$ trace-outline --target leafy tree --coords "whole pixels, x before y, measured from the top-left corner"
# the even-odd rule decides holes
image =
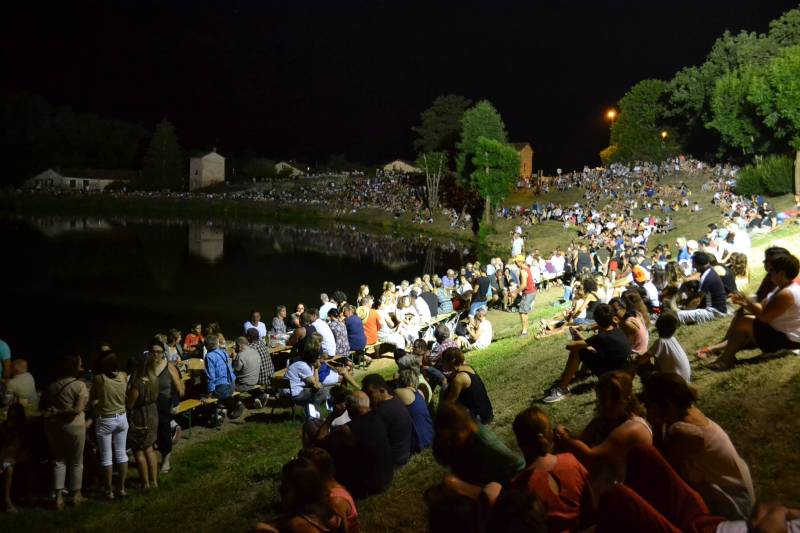
[[[747,101],[755,106],[765,125],[771,129],[775,137],[779,139],[786,139],[792,148],[800,151],[800,46],[793,46],[782,49],[777,57],[773,59],[761,73],[753,78],[752,82],[748,87]]]
[[[447,170],[448,160],[447,152],[423,152],[416,161],[416,165],[423,170],[426,178],[426,185],[428,196],[428,207],[432,210],[437,209],[439,205],[439,190],[442,179]]]
[[[157,125],[146,154],[143,172],[146,188],[184,190],[188,187],[185,176],[185,161],[176,136],[174,126],[165,119]]]
[[[752,84],[758,75],[755,67],[747,66],[727,73],[718,78],[711,102],[712,120],[707,123],[706,127],[719,133],[722,142],[717,152],[721,155],[731,150],[741,151],[745,156],[764,152],[770,149],[770,134],[763,126],[754,106],[748,99]]]
[[[737,174],[736,189],[738,193],[749,196],[756,194],[767,193],[773,195],[779,195],[792,192],[793,182],[794,163],[792,159],[783,155],[772,155],[766,157],[761,161],[755,164],[746,166]]]
[[[274,178],[277,174],[275,170],[275,161],[273,160],[262,158],[253,158],[248,160],[242,170],[243,174],[248,178],[254,178],[260,181]]]
[[[507,134],[505,126],[498,112],[490,102],[482,100],[463,114],[462,121],[461,138],[457,145],[458,155],[456,162],[456,170],[461,179],[473,189],[478,189],[474,181],[473,174],[475,168],[473,160],[477,153],[479,137],[484,137],[488,139],[499,141],[503,143],[507,142]]]
[[[796,45],[800,44],[800,9],[796,8],[786,12],[779,18],[770,22],[768,36],[777,46],[784,47]]]
[[[461,132],[461,120],[465,111],[472,105],[472,101],[462,96],[449,94],[437,97],[429,108],[420,114],[420,125],[413,127],[412,130],[417,136],[414,142],[414,149],[421,153],[445,152],[452,156]]]
[[[627,162],[637,160],[660,161],[679,152],[681,148],[670,134],[664,140],[660,133],[665,130],[662,123],[665,110],[662,98],[669,87],[665,81],[649,79],[637,83],[619,102],[620,111],[618,120],[611,126],[611,145],[615,147],[614,151],[607,149],[603,152],[610,154],[610,160]]]
[[[504,200],[519,177],[520,163],[520,157],[516,149],[505,142],[481,136],[477,139],[474,156],[472,160],[474,167],[471,177],[473,183],[485,202],[484,216],[487,223],[491,226],[493,206],[497,206]]]

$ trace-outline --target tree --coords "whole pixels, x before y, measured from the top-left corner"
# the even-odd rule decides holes
[[[420,125],[412,128],[417,136],[414,142],[414,148],[418,151],[417,166],[425,172],[428,197],[428,205],[431,210],[438,208],[439,204],[439,187],[443,177],[448,170],[449,163],[452,159],[461,130],[461,120],[464,113],[472,103],[469,99],[456,95],[444,95],[436,98],[430,108],[420,114]]]
[[[705,126],[719,133],[721,142],[718,152],[719,156],[731,150],[739,150],[745,155],[751,155],[764,152],[770,149],[770,134],[763,126],[754,106],[748,99],[754,79],[758,76],[754,66],[747,66],[727,73],[718,78],[711,102],[712,119]]]
[[[518,152],[514,147],[504,142],[480,136],[477,140],[474,157],[472,161],[474,168],[471,178],[480,195],[484,198],[485,204],[484,214],[487,225],[491,225],[493,207],[498,205],[504,200],[519,177],[520,159]]]
[[[443,152],[452,157],[461,132],[461,120],[465,111],[472,105],[472,101],[464,97],[450,94],[437,97],[429,108],[420,114],[420,125],[411,129],[417,136],[414,142],[414,148],[420,153]]]
[[[473,179],[473,172],[475,168],[473,160],[477,152],[479,138],[483,137],[505,143],[507,139],[506,129],[501,117],[492,104],[486,100],[482,100],[464,113],[462,119],[461,138],[457,145],[458,153],[456,164],[456,170],[461,180],[472,188],[477,189],[476,185]]]
[[[764,123],[773,133],[776,138],[786,140],[793,149],[800,150],[800,46],[793,46],[782,49],[779,54],[761,72],[754,76],[748,88],[747,102],[755,106]]]
[[[796,8],[786,12],[779,18],[769,23],[768,37],[780,47],[794,46],[800,44],[800,9]]]
[[[174,127],[171,123],[164,119],[157,125],[146,154],[143,172],[146,187],[156,189],[162,189],[185,190],[187,186],[184,169],[185,169],[184,157],[179,146]]]
[[[425,174],[428,197],[428,206],[432,211],[438,208],[439,204],[439,187],[443,177],[447,170],[448,160],[447,152],[423,152],[418,158],[416,163],[418,167],[422,169]]]
[[[615,146],[615,150],[605,149],[604,153],[609,154],[612,161],[628,162],[637,160],[650,161],[660,161],[679,152],[680,148],[673,135],[662,136],[665,107],[662,99],[668,88],[667,82],[650,79],[637,83],[619,102],[620,111],[618,120],[611,127],[611,145]]]

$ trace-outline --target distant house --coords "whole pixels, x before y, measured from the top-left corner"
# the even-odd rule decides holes
[[[41,190],[49,189],[95,191],[102,191],[113,183],[128,183],[131,176],[136,176],[135,172],[127,171],[97,170],[71,171],[72,176],[63,175],[54,169],[48,169],[27,180],[23,185],[23,188]],[[121,173],[125,178],[118,177]]]
[[[412,162],[400,159],[396,159],[388,163],[383,166],[383,170],[387,172],[393,172],[398,173],[409,174],[420,173],[421,169],[417,168]]]
[[[190,158],[190,166],[189,187],[190,191],[201,189],[216,184],[225,182],[225,158],[215,151],[212,151],[200,157]]]
[[[294,177],[306,175],[308,172],[308,167],[302,164],[296,162],[282,161],[275,164],[275,170],[277,174],[282,175],[287,175]]]
[[[533,155],[533,151],[529,143],[521,143],[510,143],[517,151],[520,157],[520,179],[529,180],[532,176],[533,166],[532,168]]]

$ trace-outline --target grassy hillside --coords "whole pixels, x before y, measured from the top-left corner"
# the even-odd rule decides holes
[[[294,456],[300,444],[300,424],[281,417],[277,422],[262,411],[249,413],[244,420],[228,421],[222,431],[196,431],[193,440],[183,440],[174,453],[172,473],[162,478],[159,490],[146,494],[138,490],[134,472],[128,499],[108,504],[95,495],[91,501],[79,508],[58,513],[41,509],[27,509],[15,516],[0,515],[0,530],[5,531],[238,531],[245,530],[257,520],[275,514],[278,501],[277,488],[281,465]],[[700,407],[729,433],[734,443],[750,467],[759,497],[776,499],[800,507],[800,454],[796,450],[796,438],[800,430],[800,356],[762,362],[750,351],[745,362],[730,372],[714,373],[703,369],[701,364],[693,360],[693,380],[700,392]],[[498,341],[468,358],[485,380],[497,416],[491,427],[515,450],[510,425],[516,413],[541,399],[544,392],[560,374],[566,357],[564,336],[539,340],[518,337],[517,315],[490,312]],[[358,503],[363,532],[425,531],[425,508],[421,496],[426,487],[440,481],[444,471],[436,464],[429,451],[415,457],[396,476],[389,492]],[[580,429],[593,415],[592,379],[574,388],[574,394],[565,401],[544,407],[552,419],[574,430]],[[720,337],[727,326],[727,320],[704,325],[680,328],[677,335],[689,355],[700,347]],[[767,245],[780,244],[800,254],[800,227],[795,226],[753,239],[753,264],[760,264],[761,252]],[[553,291],[539,296],[533,317],[550,316],[555,310],[548,304],[558,295]],[[394,371],[393,362],[379,361],[372,367],[388,375]],[[699,220],[678,233],[693,236],[704,222]],[[760,280],[764,273],[757,266],[752,274],[754,283]],[[541,241],[559,238],[542,232]]]

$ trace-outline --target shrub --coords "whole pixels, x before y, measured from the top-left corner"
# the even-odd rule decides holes
[[[736,189],[738,193],[747,196],[764,193],[772,195],[780,195],[792,192],[793,184],[793,160],[789,157],[778,155],[766,156],[760,164],[744,167],[739,173],[737,177]]]

